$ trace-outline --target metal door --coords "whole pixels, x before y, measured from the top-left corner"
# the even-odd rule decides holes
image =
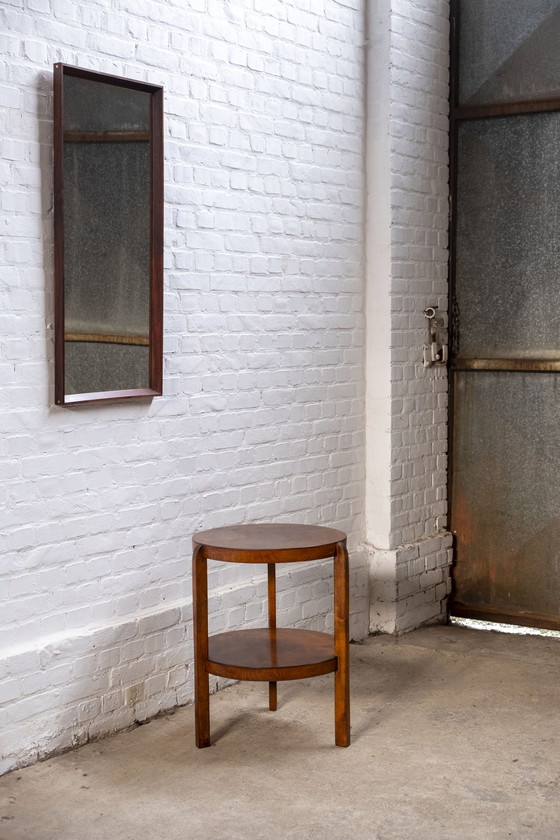
[[[560,628],[560,49],[560,0],[458,0],[452,4],[453,58],[452,139],[452,325],[451,369],[452,383],[450,501],[451,528],[455,536],[454,589],[450,613],[545,627]]]

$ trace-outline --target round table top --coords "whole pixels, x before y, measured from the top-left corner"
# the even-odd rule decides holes
[[[259,524],[246,524],[219,528],[198,532],[193,535],[193,543],[204,546],[209,549],[222,550],[226,552],[254,553],[303,551],[333,546],[346,540],[346,534],[340,530],[314,525],[283,523],[263,523]]]

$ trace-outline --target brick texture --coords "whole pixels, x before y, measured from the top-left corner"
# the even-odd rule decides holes
[[[10,0],[0,6],[1,163],[0,412],[0,694],[0,771],[127,725],[192,698],[190,534],[196,530],[230,523],[273,520],[333,525],[349,532],[352,568],[352,633],[357,638],[367,633],[368,575],[364,550],[364,332],[363,309],[364,116],[363,7],[359,0],[189,0],[96,0],[79,4],[56,0]],[[52,63],[60,61],[165,86],[165,395],[151,402],[59,408],[53,405]],[[279,579],[280,619],[316,629],[330,625],[332,592],[328,563],[313,570],[293,569]],[[262,620],[263,582],[247,567],[214,568],[211,573],[213,630]]]
[[[451,537],[447,530],[447,375],[444,367],[423,368],[421,347],[428,342],[428,323],[422,312],[429,306],[438,306],[439,336],[446,339],[448,190],[448,67],[449,61],[448,0],[374,0],[369,11],[368,144],[369,175],[367,292],[368,296],[367,527],[372,563],[372,594],[371,629],[401,632],[423,623],[445,620],[451,557]]]

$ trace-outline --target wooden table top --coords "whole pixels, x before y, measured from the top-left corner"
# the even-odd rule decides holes
[[[346,534],[340,530],[314,525],[283,523],[262,523],[260,524],[246,524],[219,528],[198,532],[193,535],[193,544],[220,550],[246,552],[290,552],[296,550],[317,549],[330,547],[346,540]]]

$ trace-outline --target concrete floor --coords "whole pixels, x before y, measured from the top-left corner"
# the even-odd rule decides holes
[[[402,638],[374,637],[352,648],[353,744],[347,749],[334,747],[332,725],[332,675],[306,681],[279,684],[279,712],[267,712],[266,684],[240,683],[212,697],[214,747],[198,751],[193,745],[193,706],[116,736],[0,778],[0,837],[33,840],[245,840],[252,838],[363,840],[478,840],[512,838],[558,840],[560,831],[560,639],[495,634],[451,626],[421,629]]]

